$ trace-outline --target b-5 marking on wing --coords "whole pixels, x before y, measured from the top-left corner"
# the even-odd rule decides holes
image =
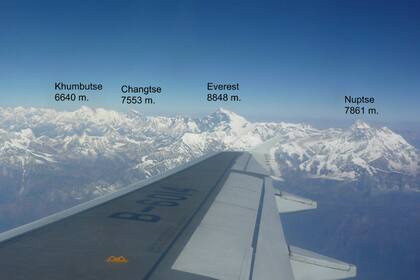
[[[123,211],[114,213],[109,216],[110,218],[132,220],[137,221],[150,222],[155,223],[161,221],[161,216],[151,213],[155,210],[161,207],[176,207],[180,205],[180,201],[186,200],[190,198],[196,190],[188,188],[166,187],[161,187],[160,189],[154,190],[149,193],[144,199],[137,200],[136,203],[140,204],[145,206],[138,211],[141,213],[135,212]]]

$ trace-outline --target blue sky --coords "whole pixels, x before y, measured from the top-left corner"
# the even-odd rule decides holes
[[[307,120],[314,119],[337,120],[350,119],[344,112],[344,95],[374,96],[379,114],[366,119],[376,121],[406,121],[417,122],[420,118],[418,107],[420,102],[420,5],[413,1],[230,1],[4,1],[0,2],[0,106],[22,106],[55,107],[59,109],[74,109],[82,104],[57,104],[53,99],[55,81],[74,82],[99,82],[104,84],[105,91],[85,105],[123,110],[130,108],[154,114],[177,114],[202,115],[222,106],[254,119],[269,120]],[[160,85],[165,92],[153,106],[128,107],[120,104],[119,86],[125,83],[136,85]],[[242,102],[238,104],[207,103],[206,98],[206,82],[240,82]]]

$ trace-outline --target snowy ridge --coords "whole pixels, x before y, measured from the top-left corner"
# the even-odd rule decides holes
[[[146,116],[134,111],[124,113],[97,108],[82,107],[78,110],[70,112],[61,112],[49,109],[27,108],[0,108],[0,181],[14,186],[17,197],[51,186],[49,197],[71,197],[79,199],[88,198],[112,191],[128,183],[151,176],[184,163],[207,153],[225,150],[249,150],[274,136],[280,139],[278,146],[273,150],[274,166],[279,169],[278,175],[297,174],[311,178],[319,178],[349,181],[359,180],[367,176],[389,176],[389,174],[412,177],[419,176],[419,152],[399,135],[386,128],[374,128],[360,120],[348,129],[332,129],[318,130],[306,124],[263,122],[249,122],[245,118],[225,109],[220,109],[205,117],[196,119],[185,117]],[[68,178],[61,181],[57,178]],[[411,185],[410,188],[419,188]]]
[[[291,142],[286,141],[280,145],[278,150],[279,158],[283,159],[288,167],[296,167],[300,170],[309,174],[314,177],[326,178],[342,180],[354,180],[364,174],[372,176],[381,172],[388,173],[400,173],[409,176],[415,176],[419,170],[419,158],[418,151],[404,140],[401,136],[396,134],[386,127],[382,128],[373,128],[361,121],[358,121],[347,130],[333,129],[324,130],[304,136]]]

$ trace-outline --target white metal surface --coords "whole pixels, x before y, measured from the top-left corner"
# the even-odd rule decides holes
[[[235,163],[232,167],[233,170],[244,171],[247,164],[250,159],[251,155],[250,153],[244,152],[235,162]]]
[[[276,203],[278,211],[280,214],[285,213],[297,212],[299,211],[315,209],[317,208],[317,204],[315,201],[294,195],[284,192],[280,192],[275,194]]]
[[[252,156],[251,156],[250,160],[249,160],[245,170],[247,172],[253,173],[265,176],[269,176],[270,174],[268,170],[262,167],[256,159]]]
[[[244,174],[232,172],[229,176],[222,189],[179,256],[172,267],[173,269],[219,279],[249,279],[249,274],[251,266],[251,259],[252,255],[251,246],[263,183],[262,179]]]
[[[266,169],[269,174],[277,179],[281,179],[280,169],[276,161],[275,156],[275,152],[280,139],[278,136],[276,136],[254,148],[251,152],[252,155],[255,159],[262,167]]]
[[[289,258],[289,252],[275,203],[274,190],[271,177],[265,177],[265,193],[262,207],[261,222],[260,220],[259,230],[255,260],[254,270],[252,279],[265,279],[269,280],[273,279],[280,280],[287,280],[294,279]]]
[[[296,280],[327,280],[351,278],[356,276],[356,268],[354,265],[342,262],[338,260],[331,258],[306,250],[296,247],[290,246],[290,258],[294,276]]]

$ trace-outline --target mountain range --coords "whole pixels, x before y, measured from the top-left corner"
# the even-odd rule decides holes
[[[419,172],[419,151],[397,134],[385,127],[375,128],[360,120],[347,129],[317,129],[306,124],[296,124],[280,122],[251,122],[231,111],[220,109],[203,118],[151,116],[145,116],[136,111],[122,113],[110,110],[82,107],[76,111],[66,112],[47,109],[17,107],[13,108],[0,108],[0,186],[9,196],[18,197],[33,193],[43,193],[47,188],[50,199],[71,197],[75,199],[88,199],[114,190],[126,184],[152,176],[210,152],[225,150],[249,150],[274,136],[280,139],[275,151],[275,162],[282,178],[293,176],[345,181],[354,181],[374,178],[377,185],[370,183],[368,187],[387,191],[396,189],[415,190],[420,189],[416,182]]]

